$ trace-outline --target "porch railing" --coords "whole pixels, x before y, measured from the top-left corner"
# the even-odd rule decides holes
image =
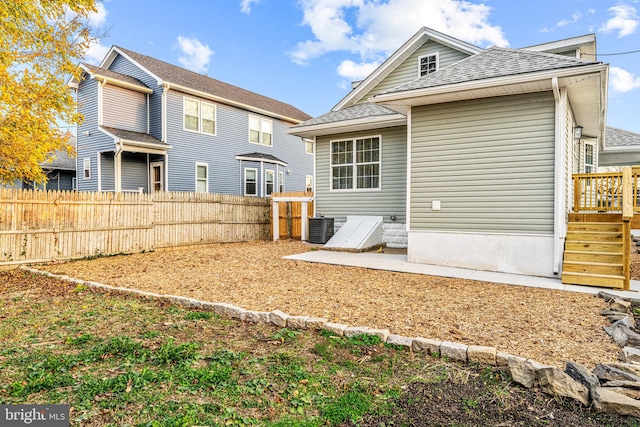
[[[623,211],[625,196],[631,201],[630,205],[634,212],[640,212],[639,185],[640,167],[627,167],[619,172],[615,172],[584,174],[573,174],[574,190],[574,195],[573,212],[614,212],[618,213]],[[630,177],[630,188],[628,194],[623,194],[623,178],[625,171]]]

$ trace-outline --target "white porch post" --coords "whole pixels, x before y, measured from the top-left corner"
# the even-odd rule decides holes
[[[307,224],[308,218],[307,220],[308,212],[308,202],[304,201],[302,203],[301,224],[301,240],[303,241],[307,241]]]
[[[279,217],[278,202],[273,200],[272,205],[272,212],[273,234],[273,241],[275,241],[279,240]]]

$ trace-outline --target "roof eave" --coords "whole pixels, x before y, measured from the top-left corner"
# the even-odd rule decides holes
[[[163,86],[169,89],[173,89],[221,103],[229,105],[260,114],[288,122],[295,125],[303,122],[303,120],[297,119],[284,115],[276,113],[236,101],[230,100],[226,98],[204,92],[166,81]]]
[[[405,125],[407,124],[407,117],[398,113],[382,116],[373,116],[336,122],[325,123],[293,128],[289,129],[288,134],[303,137],[310,137],[366,130]]]
[[[262,162],[276,164],[286,167],[288,166],[288,163],[282,161],[269,159],[252,157],[244,156],[236,156],[235,159],[238,160],[251,161],[258,162]]]
[[[152,94],[153,90],[147,87],[130,83],[125,81],[104,76],[93,72],[87,67],[81,64],[80,67],[84,70],[91,75],[91,78],[101,82],[115,86],[121,87],[148,94]]]

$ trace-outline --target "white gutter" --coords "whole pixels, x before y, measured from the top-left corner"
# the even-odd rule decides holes
[[[406,124],[406,116],[399,113],[386,115],[365,117],[356,119],[317,124],[290,128],[287,133],[293,135],[305,137],[311,137],[327,135],[338,133],[365,130],[382,127],[399,126]]]
[[[412,125],[412,110],[413,109],[409,108],[407,114],[407,150],[406,173],[406,212],[405,227],[407,234],[410,230],[410,224],[411,186],[411,175],[412,135],[411,127]]]
[[[554,170],[554,223],[553,246],[553,274],[556,275],[560,272],[562,259],[561,236],[564,226],[564,218],[565,214],[564,203],[564,142],[564,136],[562,131],[564,121],[564,109],[562,108],[563,98],[560,91],[557,77],[553,77],[551,81],[554,95],[555,113],[555,153],[554,157],[555,161]]]

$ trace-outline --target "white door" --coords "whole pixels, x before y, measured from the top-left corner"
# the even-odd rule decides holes
[[[163,162],[151,162],[150,165],[150,186],[153,191],[163,191]]]

